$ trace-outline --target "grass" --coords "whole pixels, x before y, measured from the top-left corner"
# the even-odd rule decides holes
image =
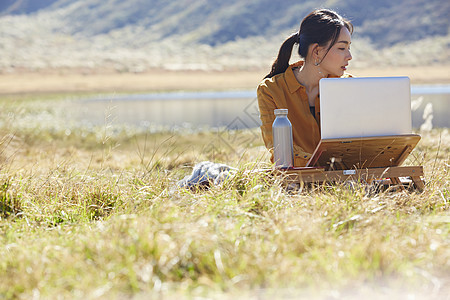
[[[262,64],[260,55],[256,56],[258,68],[250,70],[245,69],[229,71],[199,70],[195,71],[183,70],[172,70],[150,69],[144,72],[136,73],[131,72],[121,73],[108,70],[101,71],[94,69],[86,73],[77,68],[65,70],[58,69],[52,70],[30,71],[0,72],[0,94],[24,94],[24,98],[35,98],[34,94],[47,94],[54,93],[53,98],[68,92],[81,94],[104,93],[120,93],[181,91],[228,90],[253,90],[258,82],[268,73],[273,57],[279,49],[274,49],[270,54],[270,58],[266,64]],[[359,66],[352,61],[348,72],[357,77],[372,76],[409,76],[413,85],[424,84],[446,84],[450,83],[449,67],[448,63],[436,64],[427,64],[421,60],[416,60],[422,62],[420,66],[398,66],[391,63],[382,63],[383,59],[377,56],[378,61]],[[390,55],[397,60],[402,54]],[[372,53],[379,50],[368,51],[373,59]],[[293,57],[291,63],[299,60]],[[251,49],[259,47],[256,45]],[[23,97],[19,95],[14,98]]]
[[[450,293],[449,208],[450,189],[449,160],[450,135],[447,129],[435,129],[422,135],[422,140],[407,161],[407,165],[423,165],[426,173],[426,192],[384,192],[370,195],[362,183],[352,187],[341,185],[289,193],[281,187],[281,179],[256,170],[268,166],[265,152],[257,129],[238,131],[224,143],[224,136],[215,130],[201,132],[167,131],[152,133],[108,124],[97,127],[78,127],[61,121],[49,100],[13,101],[3,99],[0,103],[0,212],[0,298],[165,298],[264,299],[329,298],[357,299],[361,298],[444,299]],[[176,182],[191,172],[193,164],[204,160],[222,162],[238,168],[236,175],[221,185],[204,190],[177,189]],[[52,117],[31,121],[45,112]]]

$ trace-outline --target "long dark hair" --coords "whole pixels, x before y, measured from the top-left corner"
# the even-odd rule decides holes
[[[336,42],[343,27],[346,27],[350,33],[353,33],[353,26],[350,21],[345,19],[332,10],[326,9],[318,9],[306,16],[301,23],[299,32],[293,34],[286,39],[281,46],[277,57],[272,66],[271,72],[264,78],[270,78],[278,74],[285,72],[289,66],[289,62],[292,52],[293,46],[299,43],[298,52],[301,58],[306,58],[308,51],[310,45],[316,43],[320,46],[324,46],[331,41],[327,53]]]

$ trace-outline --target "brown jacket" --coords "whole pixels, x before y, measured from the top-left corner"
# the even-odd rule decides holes
[[[284,108],[288,108],[288,117],[292,125],[294,154],[294,166],[305,166],[315,149],[320,140],[320,105],[319,96],[315,100],[315,116],[312,115],[309,106],[308,98],[305,87],[300,84],[295,77],[293,69],[303,66],[303,60],[291,65],[285,72],[263,80],[257,88],[257,94],[260,116],[262,123],[261,130],[263,139],[266,146],[272,153],[271,160],[273,162],[273,148],[272,125],[275,118],[273,109]],[[348,77],[351,75],[345,74],[343,77]]]

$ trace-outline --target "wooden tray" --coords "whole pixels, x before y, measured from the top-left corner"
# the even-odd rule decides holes
[[[322,167],[328,170],[341,170],[370,168],[387,167],[393,167],[401,165],[420,140],[421,136],[413,133],[408,135],[383,136],[371,137],[353,138],[331,139],[322,139],[319,143],[307,164],[307,167]]]

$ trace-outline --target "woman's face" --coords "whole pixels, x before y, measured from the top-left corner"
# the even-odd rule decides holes
[[[327,54],[328,45],[320,49],[318,55],[319,58],[323,58],[319,66],[322,70],[325,76],[330,75],[339,77],[343,75],[345,70],[347,69],[348,63],[352,58],[350,51],[351,35],[347,28],[343,27],[340,32],[339,36],[336,43],[332,47]]]

